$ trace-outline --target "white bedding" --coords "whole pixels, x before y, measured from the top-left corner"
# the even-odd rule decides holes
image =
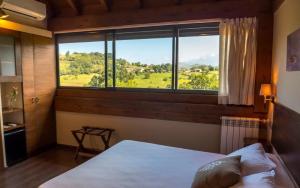
[[[195,174],[199,167],[207,163],[224,157],[224,155],[197,151],[183,149],[133,141],[123,141],[108,150],[79,166],[51,180],[40,186],[40,188],[124,188],[190,188]]]

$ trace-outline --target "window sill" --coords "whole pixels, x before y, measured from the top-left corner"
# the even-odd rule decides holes
[[[65,86],[61,86],[57,88],[60,90],[80,90],[97,91],[106,92],[104,91],[111,92],[127,92],[146,93],[159,93],[178,94],[186,94],[201,95],[206,96],[204,95],[211,96],[216,96],[218,95],[218,91],[210,90],[181,90],[163,89],[157,89],[139,88],[112,88],[108,87],[108,88],[80,87],[73,87]]]

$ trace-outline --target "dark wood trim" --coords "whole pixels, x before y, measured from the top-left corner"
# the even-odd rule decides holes
[[[85,31],[98,29],[102,28],[131,26],[133,25],[157,23],[168,22],[174,22],[192,20],[214,19],[217,18],[226,18],[243,17],[256,16],[262,13],[272,13],[272,0],[228,0],[226,1],[220,1],[206,2],[194,4],[184,4],[180,6],[175,5],[169,7],[140,9],[135,11],[112,12],[100,15],[85,15],[73,17],[57,17],[49,20],[49,29],[55,32],[68,32],[85,30]],[[108,1],[109,8],[110,7],[111,1]]]
[[[144,8],[144,0],[139,0],[139,8],[142,9]]]
[[[56,90],[56,96],[69,97],[93,98],[112,100],[119,99],[117,100],[138,101],[161,102],[189,103],[194,104],[217,104],[218,100],[217,96],[213,95],[203,95],[188,93],[190,94],[167,92],[168,93],[154,92],[138,92],[130,91],[132,92],[126,91],[114,91],[83,89],[61,89]]]
[[[98,114],[122,116],[156,119],[179,121],[189,122],[204,123],[221,124],[220,117],[224,115],[231,116],[240,116],[264,118],[266,117],[266,113],[254,113],[254,107],[236,106],[229,106],[217,105],[217,100],[216,96],[204,96],[193,94],[158,93],[125,92],[112,91],[112,92],[105,91],[75,90],[58,89],[55,102],[56,110],[59,111],[64,111],[82,113]]]
[[[257,63],[256,67],[255,88],[255,112],[267,112],[267,108],[265,108],[264,100],[262,96],[259,95],[261,84],[266,83],[271,83],[272,58],[273,40],[273,14],[260,14],[258,17],[258,21],[257,44]]]
[[[281,104],[276,103],[275,106],[274,119],[273,126],[272,143],[285,164],[293,176],[298,185],[300,185],[300,133],[299,135],[300,129],[300,113],[296,112]]]
[[[183,0],[176,0],[176,5],[181,5]]]
[[[273,0],[273,11],[276,12],[281,6],[284,2],[286,0]]]
[[[106,10],[109,10],[109,8],[106,0],[98,0],[100,4],[104,6]]]
[[[78,0],[66,0],[69,6],[74,10],[77,15],[81,15],[81,11],[82,13],[81,8],[81,7]]]
[[[1,35],[5,35],[17,38],[20,38],[20,32],[16,31],[8,30],[9,29],[0,28],[0,33]]]

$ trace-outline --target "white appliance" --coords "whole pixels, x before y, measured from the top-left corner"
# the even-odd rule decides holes
[[[221,135],[220,153],[225,154],[231,153],[232,152],[243,147],[244,147],[244,139],[247,138],[255,138],[255,139],[259,138],[259,131],[260,119],[256,118],[236,117],[228,117],[224,116],[220,119],[222,120]]]
[[[46,5],[43,3],[33,0],[0,0],[0,7],[6,14],[11,15],[15,15],[39,21],[44,20],[46,17]]]

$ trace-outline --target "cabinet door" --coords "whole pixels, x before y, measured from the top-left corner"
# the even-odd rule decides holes
[[[54,99],[56,88],[56,80],[55,51],[55,47],[53,39],[46,38],[37,36],[34,36],[34,70],[35,90],[36,98],[37,98],[35,111],[36,115],[36,120],[37,134],[39,137],[39,147],[44,147],[56,143],[56,133],[55,118],[54,103]]]
[[[27,149],[30,154],[42,148],[55,143],[56,141],[55,115],[54,106],[54,98],[56,86],[55,49],[53,39],[44,38],[27,34],[22,34],[22,56],[24,97],[25,120],[27,135],[26,133],[27,141]]]
[[[23,84],[24,106],[24,114],[25,116],[26,134],[27,150],[30,154],[31,152],[37,149],[38,141],[36,133],[35,134],[36,130],[35,117],[36,119],[35,110],[35,104],[34,104],[32,99],[34,99],[36,95],[35,91],[34,66],[34,55],[33,36],[29,34],[22,33],[21,36],[21,44],[22,60]]]

